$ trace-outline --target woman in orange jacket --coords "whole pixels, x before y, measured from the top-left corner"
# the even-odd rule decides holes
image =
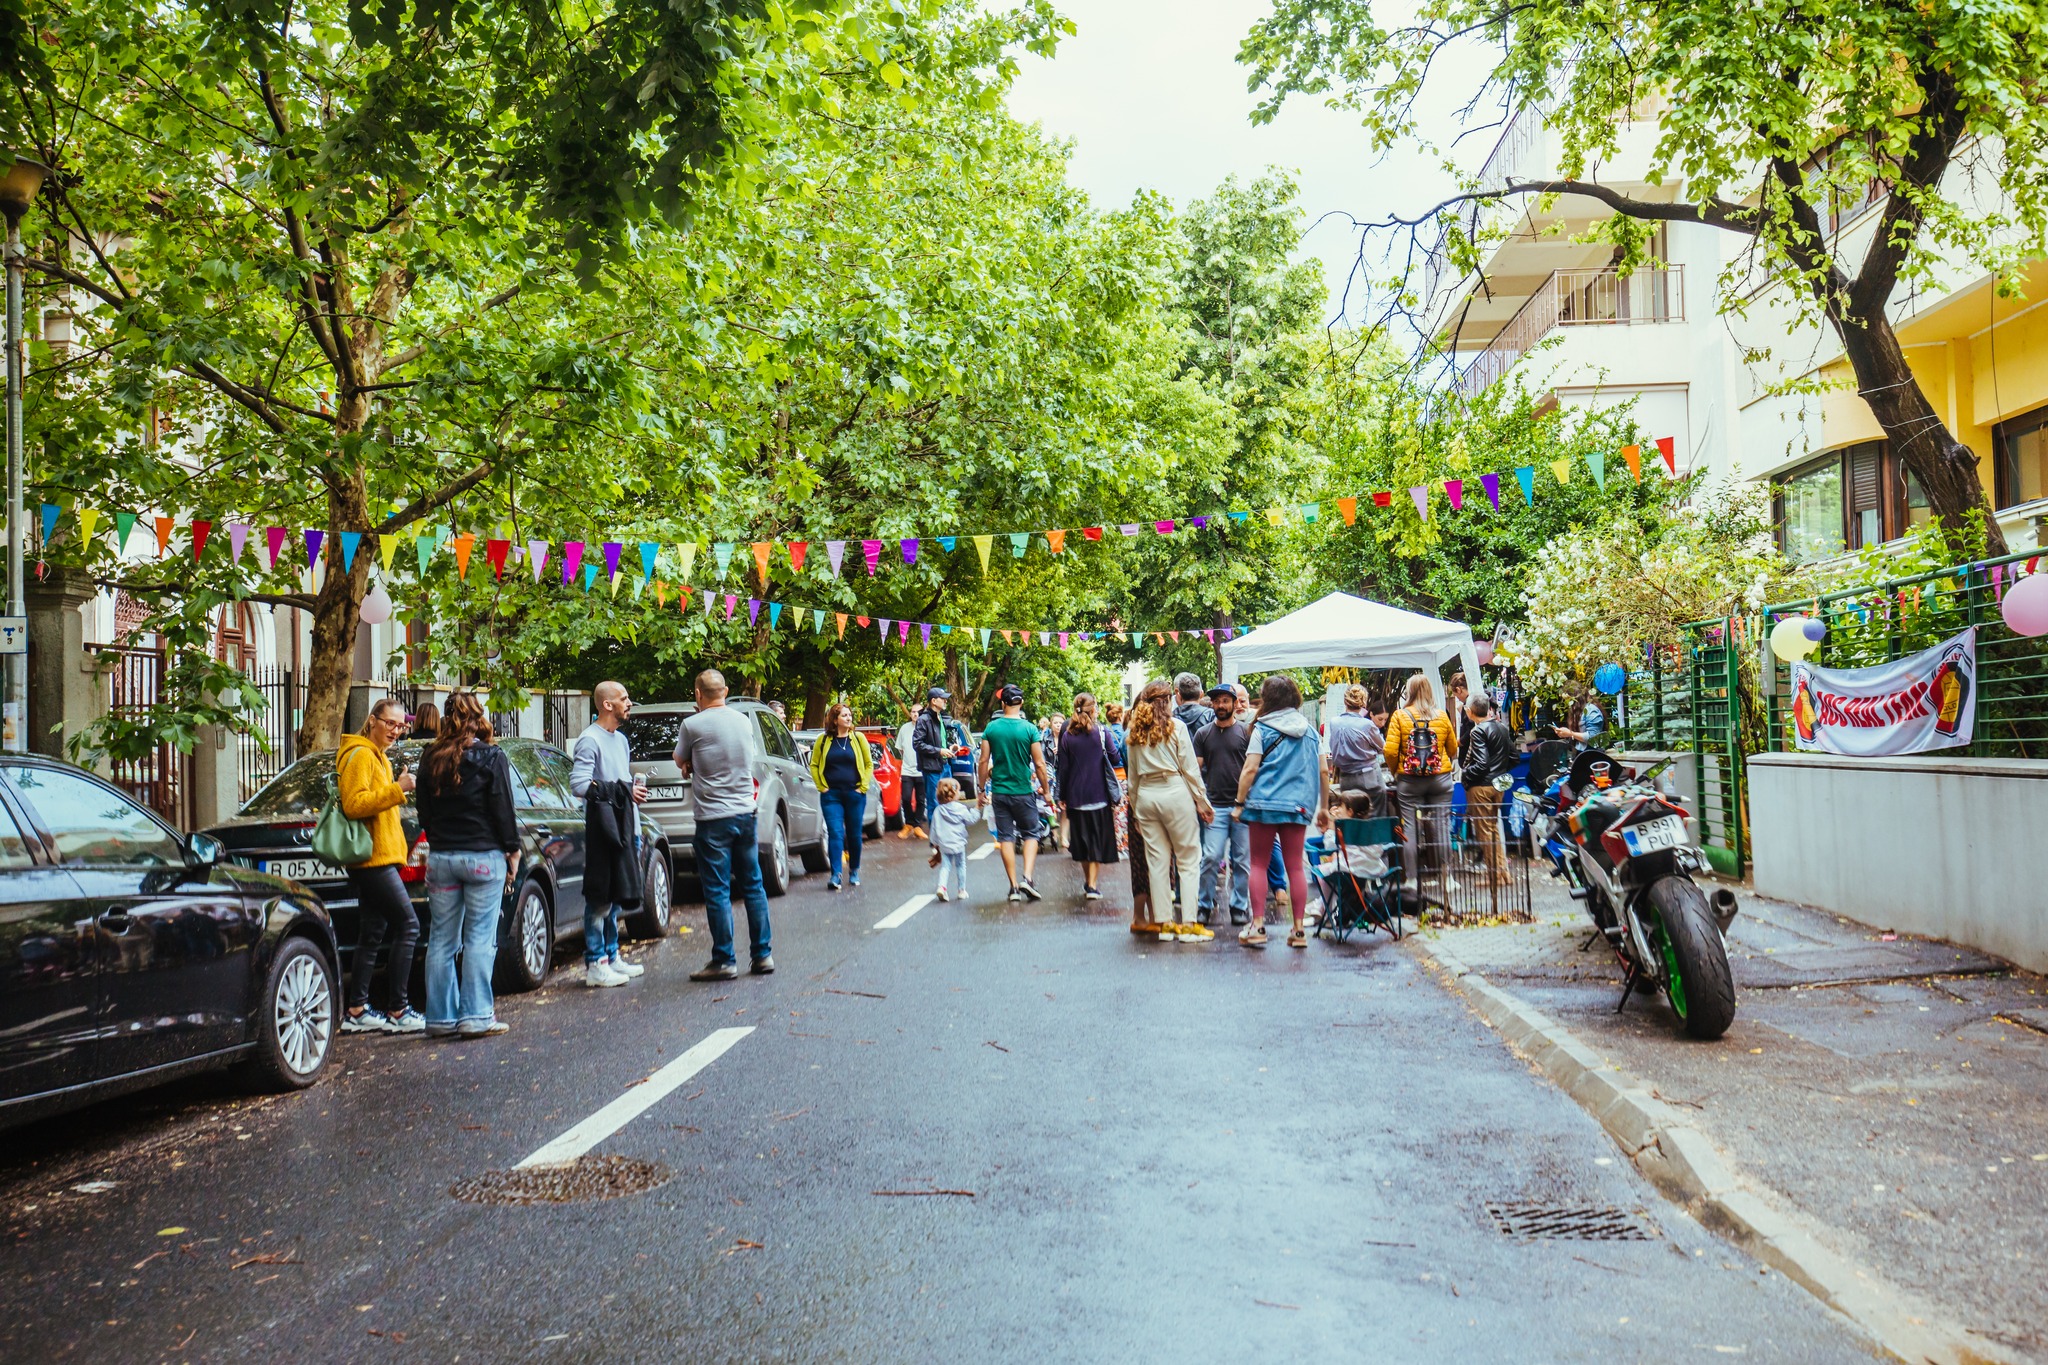
[[[408,731],[404,707],[397,698],[385,697],[373,704],[360,734],[343,736],[336,755],[336,795],[343,815],[368,825],[372,842],[371,857],[346,871],[358,905],[358,943],[351,974],[348,1004],[341,1027],[343,1033],[423,1033],[425,1018],[408,1003],[412,961],[419,934],[418,919],[398,870],[409,858],[400,813],[416,783],[410,772],[393,777],[386,749]],[[370,1008],[369,999],[378,955],[390,938],[390,961],[387,985],[391,1006],[387,1013]]]
[[[1411,875],[1418,873],[1425,859],[1434,861],[1442,857],[1444,833],[1441,822],[1452,801],[1457,743],[1453,722],[1435,703],[1433,684],[1427,675],[1418,672],[1408,680],[1402,706],[1393,714],[1386,729],[1385,756],[1404,825]]]

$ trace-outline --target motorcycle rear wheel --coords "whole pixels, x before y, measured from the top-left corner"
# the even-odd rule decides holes
[[[1646,895],[1657,916],[1652,945],[1662,954],[1667,998],[1689,1037],[1707,1040],[1720,1038],[1732,1024],[1737,1006],[1727,949],[1701,890],[1687,878],[1669,875],[1653,883]]]

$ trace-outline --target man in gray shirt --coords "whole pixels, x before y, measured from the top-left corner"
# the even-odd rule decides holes
[[[733,941],[732,899],[735,891],[744,899],[750,928],[752,973],[762,975],[773,973],[768,905],[759,862],[754,763],[757,730],[749,719],[726,705],[728,686],[719,670],[703,670],[694,685],[698,710],[683,720],[672,757],[691,784],[695,857],[713,944],[711,962],[691,976],[696,981],[725,981],[738,976]]]
[[[647,800],[648,788],[631,770],[630,745],[621,728],[633,705],[626,688],[614,680],[601,681],[591,692],[595,718],[574,742],[571,781],[572,795],[585,803],[586,834],[585,909],[586,965],[585,984],[592,987],[619,986],[644,973],[644,968],[623,959],[618,952],[619,905],[610,888],[619,877],[601,873],[593,864],[601,842],[593,837],[591,811],[593,788],[600,808],[608,801],[618,804],[625,792],[634,804]],[[637,884],[618,893],[637,903]],[[637,866],[637,850],[626,849],[626,858]]]
[[[1382,733],[1366,713],[1368,694],[1363,686],[1353,684],[1345,694],[1345,711],[1331,718],[1324,727],[1327,767],[1333,791],[1363,791],[1373,795],[1375,812],[1379,813],[1384,801],[1385,775]]]

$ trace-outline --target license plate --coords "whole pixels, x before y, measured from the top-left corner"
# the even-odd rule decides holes
[[[653,786],[649,789],[649,800],[682,800],[688,796],[688,789],[687,785],[674,784]]]
[[[302,882],[331,879],[337,874],[322,860],[315,858],[263,859],[258,865],[258,870],[268,874]]]
[[[1686,834],[1684,820],[1674,815],[1627,827],[1621,831],[1624,842],[1632,856],[1678,847],[1686,843]]]

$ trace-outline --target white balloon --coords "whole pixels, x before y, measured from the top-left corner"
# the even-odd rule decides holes
[[[392,600],[380,582],[373,587],[363,600],[360,607],[360,616],[362,621],[370,625],[382,624],[390,619],[394,609]]]

